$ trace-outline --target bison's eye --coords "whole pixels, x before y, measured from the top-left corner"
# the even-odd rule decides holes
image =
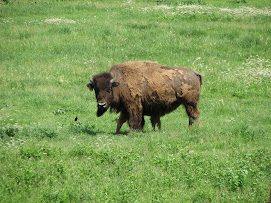
[[[95,88],[94,89],[95,93],[98,94],[99,94],[99,90]]]
[[[106,92],[109,93],[112,91],[109,89],[107,89]]]

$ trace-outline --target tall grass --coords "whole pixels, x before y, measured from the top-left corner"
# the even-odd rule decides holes
[[[106,0],[94,1],[15,1],[11,0],[0,3],[1,14],[0,95],[0,199],[4,202],[104,202],[108,201],[119,202],[233,202],[264,202],[269,198],[271,168],[270,133],[271,57],[270,44],[270,1],[209,1],[110,1]],[[156,61],[165,65],[190,67],[204,76],[199,107],[201,111],[201,124],[199,128],[188,129],[188,120],[183,106],[162,118],[162,131],[153,131],[148,118],[143,132],[125,136],[114,135],[118,115],[107,113],[101,118],[95,117],[96,103],[93,93],[88,92],[86,86],[89,76],[108,70],[112,64],[136,60],[145,60]],[[124,125],[121,131],[124,135],[128,133],[128,126]]]

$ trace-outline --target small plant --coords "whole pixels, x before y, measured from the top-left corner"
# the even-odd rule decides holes
[[[181,1],[175,0],[171,1],[173,0],[157,0],[157,4],[175,5],[180,5],[178,4],[185,5],[205,5],[205,2],[202,0],[187,0]]]
[[[230,0],[231,3],[247,3],[246,0]]]
[[[62,115],[66,113],[66,110],[62,109],[58,109],[52,112],[54,115]]]
[[[34,147],[25,147],[20,149],[20,154],[22,158],[34,158],[36,159],[41,158],[42,154],[42,152],[38,149]]]
[[[58,135],[55,131],[54,129],[42,127],[37,127],[39,128],[35,128],[33,132],[30,131],[29,133],[35,135],[35,137],[46,138],[46,137],[49,138],[56,138]]]
[[[7,128],[6,129],[6,134],[10,137],[14,137],[18,130],[19,129],[17,129],[13,127],[9,127]]]
[[[22,158],[30,158],[39,159],[43,157],[54,157],[62,154],[62,152],[60,148],[52,148],[45,146],[26,146],[19,149],[20,153],[20,154]]]
[[[245,182],[246,179],[248,175],[248,171],[244,169],[242,169],[228,168],[228,169],[225,175],[230,192],[231,191],[236,191],[244,186]]]
[[[175,0],[157,0],[157,4],[160,5],[158,4],[172,5],[178,5],[179,2]]]
[[[16,137],[14,136],[18,133],[19,129],[15,126],[12,126],[8,125],[8,126],[0,128],[0,135],[2,139],[6,136],[11,137]]]
[[[184,5],[205,5],[206,3],[202,0],[184,0],[186,1],[182,1],[181,4]]]
[[[2,1],[4,3],[2,4],[7,4],[11,3],[11,0],[1,0],[0,5]]]

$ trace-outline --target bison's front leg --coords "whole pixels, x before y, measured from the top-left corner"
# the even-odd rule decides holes
[[[122,126],[128,119],[128,117],[127,112],[125,112],[121,111],[120,116],[118,120],[116,132],[116,134],[119,134],[120,132],[120,130]]]
[[[143,109],[142,105],[134,105],[130,106],[130,108],[128,112],[129,112],[129,122],[128,120],[130,128],[129,134],[130,133],[132,133],[134,129],[135,130],[138,131],[142,130],[143,124],[144,126],[143,121],[144,123],[143,118]]]

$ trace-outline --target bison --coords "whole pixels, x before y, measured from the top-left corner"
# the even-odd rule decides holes
[[[92,79],[90,76],[90,83],[86,85],[90,90],[94,89],[97,101],[97,116],[99,117],[103,115],[110,106],[111,111],[120,112],[120,116],[117,123],[116,134],[118,134],[123,124],[128,121],[130,129],[129,134],[134,130],[142,130],[145,122],[144,115],[151,116],[151,121],[154,131],[157,124],[159,129],[161,129],[161,124],[160,117],[175,110],[179,105],[184,104],[189,120],[189,127],[191,127],[194,122],[198,122],[200,113],[197,106],[200,94],[200,89],[202,82],[202,76],[192,70],[181,67],[173,67],[161,65],[155,62],[141,61],[134,62],[130,62],[113,65],[109,71],[96,75]]]

